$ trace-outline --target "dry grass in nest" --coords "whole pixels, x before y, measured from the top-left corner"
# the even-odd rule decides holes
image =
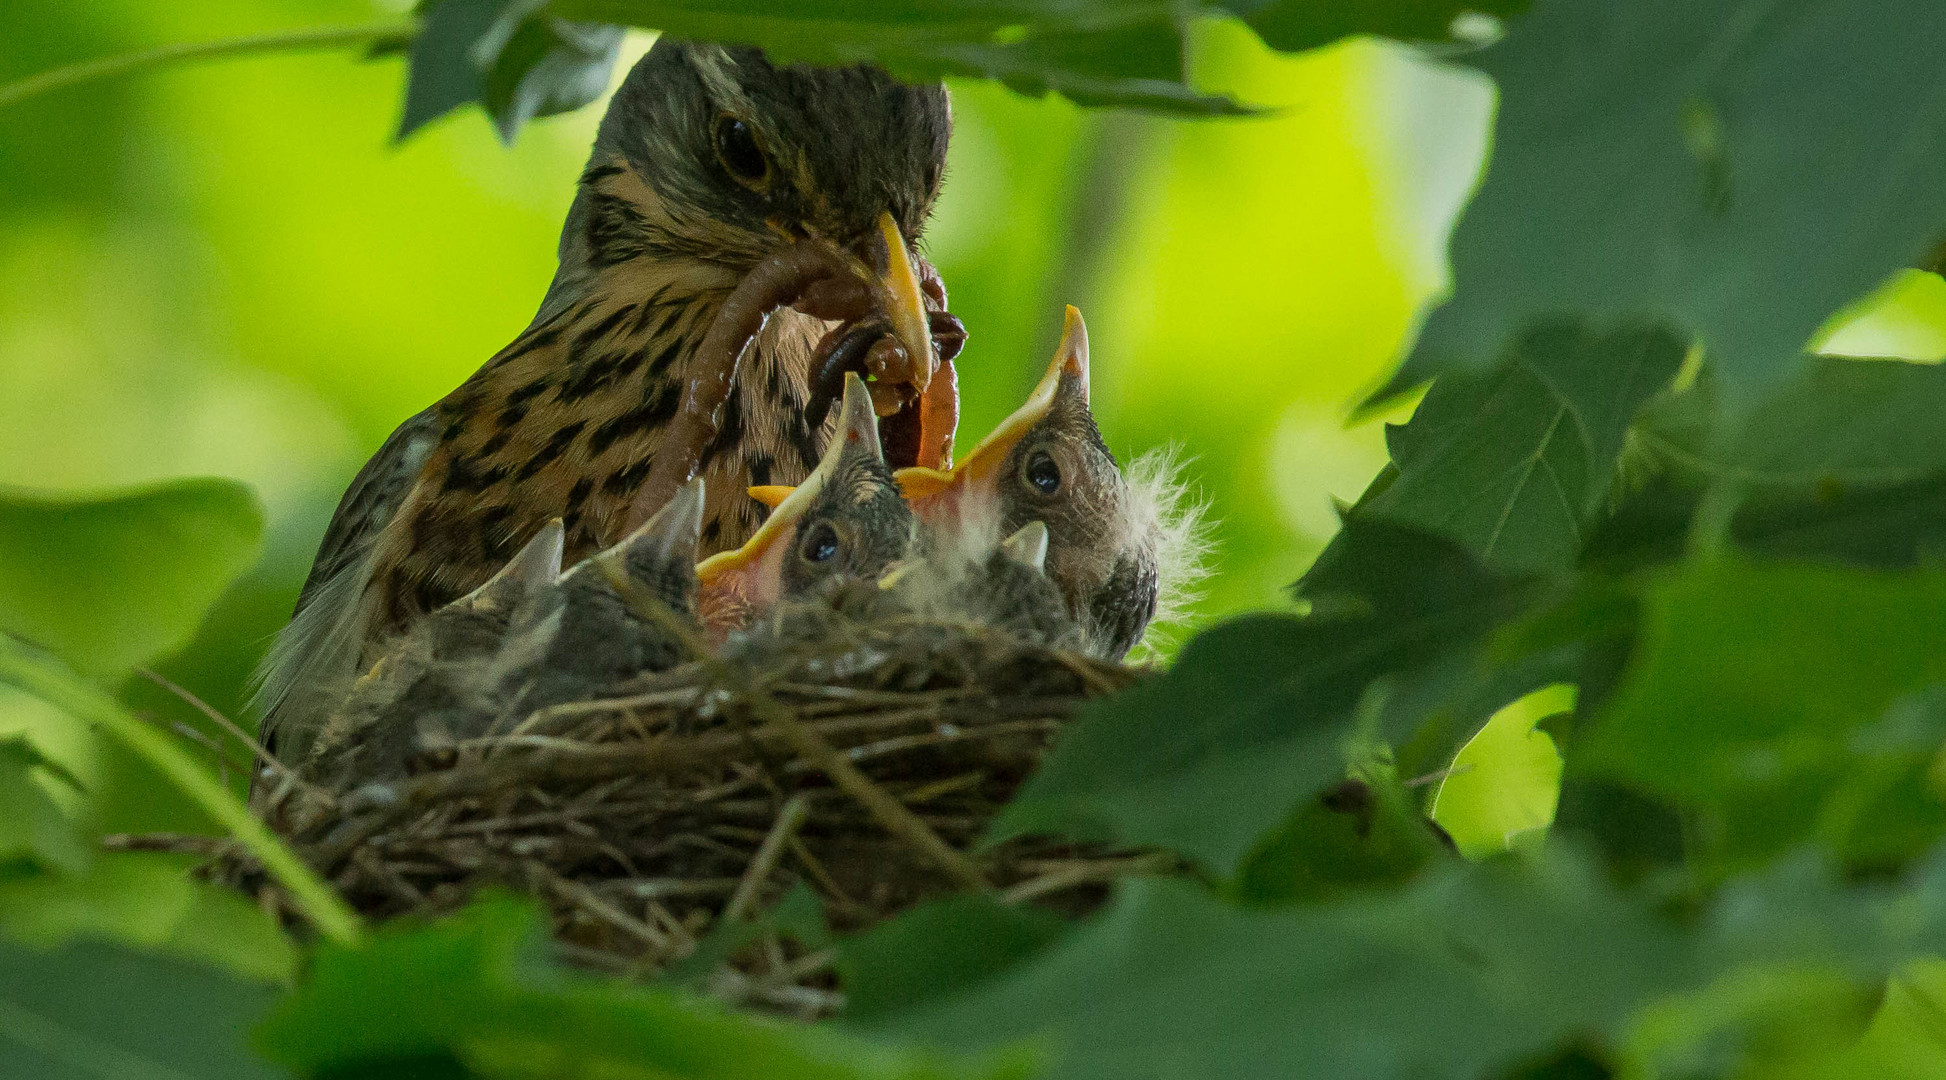
[[[1079,911],[1098,900],[1114,876],[1158,869],[1157,858],[1022,840],[976,851],[985,829],[1085,700],[1131,685],[1140,670],[1023,642],[993,628],[895,616],[860,623],[826,611],[781,620],[740,647],[638,680],[625,694],[542,709],[506,734],[461,742],[451,755],[401,781],[326,793],[287,775],[265,806],[302,856],[363,912],[378,919],[450,911],[483,887],[511,885],[550,904],[559,941],[570,957],[592,967],[649,976],[689,957],[712,930],[761,911],[800,883],[816,892],[834,929],[860,929],[924,899],[974,889]],[[705,984],[722,996],[814,1017],[837,1007],[827,956],[771,939],[745,949]],[[229,877],[267,903],[280,903],[273,884],[247,864],[232,863]]]

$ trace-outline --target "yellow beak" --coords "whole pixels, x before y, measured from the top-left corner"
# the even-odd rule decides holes
[[[938,502],[972,488],[989,486],[997,470],[1023,438],[1049,414],[1066,377],[1077,380],[1068,384],[1070,392],[1078,392],[1084,404],[1089,394],[1089,350],[1085,324],[1078,309],[1071,305],[1066,308],[1063,336],[1047,369],[1024,404],[1007,417],[953,468],[945,470],[919,467],[899,470],[894,474],[904,495],[922,521]]]
[[[742,547],[714,555],[698,564],[698,618],[711,630],[727,630],[743,623],[750,612],[767,607],[781,599],[782,565],[797,525],[836,472],[847,447],[867,440],[874,454],[878,453],[877,422],[865,383],[854,373],[847,373],[840,408],[839,426],[817,467],[801,485],[752,487],[750,493],[774,508],[768,518]]]
[[[905,240],[897,224],[889,212],[882,212],[878,220],[878,228],[888,251],[887,271],[881,276],[873,276],[870,283],[881,307],[891,322],[894,338],[904,346],[912,360],[914,377],[913,389],[921,394],[926,390],[938,365],[933,349],[930,323],[916,273],[909,257]]]

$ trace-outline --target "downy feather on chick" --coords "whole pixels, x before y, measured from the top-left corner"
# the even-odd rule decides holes
[[[299,771],[338,789],[356,783],[406,776],[413,761],[443,742],[446,730],[467,726],[470,718],[490,715],[494,707],[489,666],[508,636],[514,613],[529,599],[550,589],[560,576],[564,526],[558,518],[541,529],[497,574],[472,592],[432,612],[385,649],[379,660],[350,688],[341,707],[328,718]]]

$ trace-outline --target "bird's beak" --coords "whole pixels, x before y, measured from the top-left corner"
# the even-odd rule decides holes
[[[925,392],[938,365],[933,348],[930,324],[917,276],[908,253],[905,238],[888,210],[881,213],[876,225],[887,250],[887,265],[883,274],[872,274],[870,282],[882,310],[890,322],[894,337],[906,350],[912,364],[911,386],[921,395]]]
[[[1003,555],[1017,563],[1037,572],[1044,572],[1050,537],[1046,524],[1034,520],[1001,542],[1000,550]]]
[[[597,558],[617,562],[625,569],[630,566],[645,567],[681,566],[693,565],[705,512],[704,480],[700,477],[691,480],[666,504],[626,538],[599,554]]]
[[[542,527],[501,570],[478,588],[453,602],[453,606],[468,611],[510,611],[530,590],[554,583],[561,574],[564,543],[564,525],[562,519],[555,518]]]
[[[842,398],[838,430],[816,468],[803,483],[794,487],[769,486],[749,489],[761,502],[775,497],[770,516],[742,547],[712,556],[697,566],[699,582],[697,613],[706,628],[719,633],[747,623],[750,615],[777,603],[782,597],[782,568],[803,517],[836,474],[849,447],[862,447],[867,453],[882,457],[871,399],[864,382],[854,373],[847,374]]]
[[[1023,405],[1005,419],[958,464],[947,470],[920,467],[899,470],[895,475],[906,498],[922,522],[931,522],[954,512],[959,503],[975,492],[990,493],[997,490],[997,475],[1002,463],[1027,434],[1045,419],[1063,397],[1075,397],[1084,407],[1089,401],[1089,351],[1085,324],[1077,307],[1066,307],[1063,335],[1048,368]]]

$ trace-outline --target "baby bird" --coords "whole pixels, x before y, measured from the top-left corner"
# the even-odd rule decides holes
[[[874,580],[906,555],[913,535],[913,516],[883,455],[870,394],[857,374],[846,374],[837,431],[812,474],[796,488],[753,487],[752,496],[774,507],[754,536],[739,549],[715,555],[698,566],[699,588],[697,614],[716,641],[784,600],[803,599],[837,581]]]
[[[1195,562],[1194,515],[1176,512],[1177,491],[1153,460],[1140,474],[1125,474],[1103,440],[1089,407],[1089,359],[1086,329],[1078,310],[1070,305],[1061,342],[1045,374],[1028,399],[952,469],[907,468],[896,477],[920,525],[921,543],[935,560],[953,551],[979,566],[1000,541],[1038,520],[1046,529],[1045,573],[1064,599],[1069,615],[1080,626],[1086,651],[1107,659],[1122,659],[1139,640],[1159,609],[1165,563],[1177,563],[1186,571]]]
[[[1000,542],[981,562],[971,562],[956,550],[932,550],[921,557],[901,564],[881,578],[879,585],[898,609],[942,622],[979,624],[1001,630],[1029,644],[1078,650],[1084,645],[1082,628],[1069,611],[1065,597],[1044,571],[1050,538],[1044,523],[1035,520]]]
[[[537,710],[568,701],[600,698],[639,675],[666,670],[687,659],[678,631],[671,628],[670,619],[690,624],[697,600],[696,553],[705,510],[704,484],[700,478],[690,481],[670,502],[621,542],[580,562],[550,587],[532,593],[517,612],[507,642],[493,662],[497,691],[506,701],[502,722],[517,723]]]
[[[331,717],[298,764],[300,773],[342,790],[355,777],[358,782],[405,776],[410,763],[429,748],[424,733],[464,725],[464,717],[486,714],[491,708],[487,663],[503,647],[515,612],[561,577],[563,525],[558,519],[546,526],[482,586],[430,614],[392,644],[350,691],[343,707]]]

